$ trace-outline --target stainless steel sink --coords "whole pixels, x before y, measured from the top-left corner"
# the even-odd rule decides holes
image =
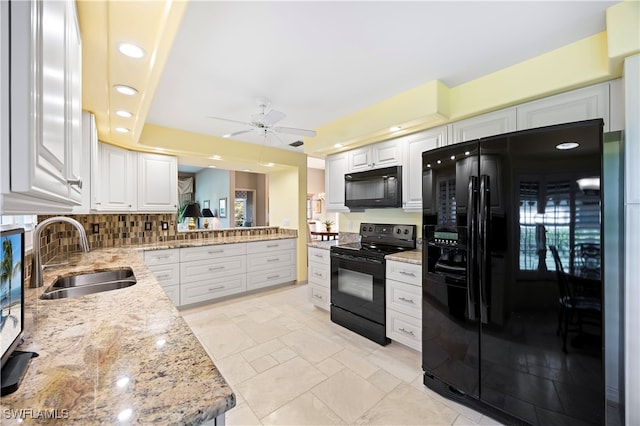
[[[133,286],[137,281],[131,268],[118,269],[119,270],[83,273],[57,279],[40,297],[42,299],[55,299],[81,296]]]

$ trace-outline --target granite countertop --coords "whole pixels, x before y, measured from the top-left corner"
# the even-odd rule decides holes
[[[144,244],[133,245],[128,247],[147,251],[189,247],[195,247],[212,245],[229,244],[248,242],[252,242],[267,241],[283,239],[293,239],[297,238],[297,235],[285,234],[275,234],[263,235],[257,234],[248,236],[244,235],[216,237],[210,238],[204,238],[181,240],[175,240],[163,242],[159,242]]]
[[[309,247],[330,250],[331,247],[334,246],[338,245],[339,240],[330,240],[328,241],[312,241],[307,243],[308,248]]]
[[[385,256],[385,259],[388,260],[396,261],[415,264],[422,265],[422,250],[413,250],[392,254]]]
[[[142,260],[140,247],[104,249],[69,255],[69,264],[44,270],[44,287],[25,291],[25,342],[19,350],[38,352],[39,357],[33,358],[19,389],[15,393],[2,397],[1,404],[4,410],[22,410],[26,420],[34,419],[39,415],[56,415],[66,423],[83,424],[198,424],[219,416],[236,405],[235,395],[186,323]],[[42,301],[39,297],[56,278],[88,271],[117,269],[131,266],[138,282],[130,287],[81,297]],[[17,424],[20,420],[13,418],[4,411],[2,425]],[[167,248],[161,244],[154,246],[148,245],[144,249]],[[54,423],[56,419],[41,420],[38,423]]]

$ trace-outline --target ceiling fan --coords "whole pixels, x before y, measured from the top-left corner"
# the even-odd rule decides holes
[[[260,113],[252,115],[251,122],[246,122],[219,117],[211,116],[208,117],[214,119],[241,124],[248,128],[223,135],[224,138],[230,138],[242,134],[253,132],[266,136],[271,133],[276,134],[288,134],[302,136],[312,137],[316,136],[316,132],[312,130],[288,127],[274,126],[287,115],[279,111],[271,109],[267,111],[270,102],[264,98],[258,98],[256,101],[261,109]]]

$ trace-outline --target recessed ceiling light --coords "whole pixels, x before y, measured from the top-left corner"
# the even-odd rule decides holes
[[[128,133],[129,131],[129,129],[122,127],[116,127],[115,130],[116,132],[123,133]]]
[[[577,148],[579,145],[579,143],[573,142],[567,142],[563,143],[557,144],[555,148],[559,150],[569,150]]]
[[[143,49],[136,45],[131,43],[119,43],[117,47],[120,52],[126,56],[137,59],[144,57],[145,53]]]
[[[117,110],[115,115],[126,118],[130,118],[134,115],[133,114],[127,111],[123,110]]]
[[[333,146],[336,148],[341,148],[345,145],[338,143],[337,143]]]
[[[123,85],[115,85],[114,88],[116,91],[122,94],[131,96],[136,94],[139,92],[134,88],[129,86]]]
[[[211,168],[217,168],[217,166],[213,165],[209,165],[206,167]]]
[[[209,158],[215,160],[220,160],[221,158],[221,156],[217,155],[213,155],[213,156]]]
[[[393,126],[388,129],[393,132],[401,130],[401,127],[399,126]]]
[[[453,154],[450,158],[451,160],[455,160],[455,156]]]
[[[251,172],[251,170],[249,169],[245,169],[242,171],[247,172]]]
[[[469,151],[465,151],[465,153],[463,153],[467,156],[471,154],[470,153]]]

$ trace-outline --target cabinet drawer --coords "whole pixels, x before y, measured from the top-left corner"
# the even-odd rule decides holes
[[[386,261],[386,278],[411,284],[421,287],[421,265],[409,263],[393,261]]]
[[[251,290],[294,281],[295,279],[295,265],[285,266],[286,267],[251,272],[247,273],[247,290]]]
[[[197,247],[180,248],[180,262],[208,259],[213,259],[232,256],[243,255],[246,253],[246,244],[242,243],[238,244],[226,244],[212,245]]]
[[[387,308],[386,329],[386,333],[387,337],[393,340],[406,345],[420,352],[422,348],[422,327],[421,320]]]
[[[180,249],[168,249],[166,250],[153,250],[144,252],[144,260],[147,265],[157,265],[173,263],[178,263],[180,259],[179,256]]]
[[[330,286],[330,268],[328,265],[318,264],[310,262],[308,266],[308,279],[309,283],[313,283],[319,286],[324,287],[328,289]]]
[[[163,286],[163,289],[172,302],[175,306],[180,306],[180,285],[172,285],[170,286]]]
[[[329,311],[330,307],[330,296],[329,289],[313,284],[309,284],[309,290],[308,294],[310,302],[319,307],[325,310]]]
[[[310,247],[308,250],[308,261],[322,264],[326,265],[330,265],[330,250],[321,249],[317,248]]]
[[[247,254],[260,253],[271,252],[275,250],[282,250],[295,249],[296,245],[296,239],[279,239],[275,240],[271,240],[258,242],[247,243]]]
[[[386,280],[386,304],[387,308],[393,309],[416,318],[421,319],[422,313],[421,305],[422,299],[421,288],[413,285],[391,280]]]
[[[206,280],[210,280],[238,274],[242,274],[246,272],[246,256],[237,256],[233,257],[211,259],[189,262],[180,263],[180,280],[181,284],[197,281]]]
[[[186,305],[194,303],[201,302],[227,296],[246,291],[246,274],[241,274],[230,277],[213,279],[188,283],[182,283],[180,286],[180,299],[181,305]]]
[[[160,285],[164,288],[168,286],[174,285],[178,285],[180,282],[180,265],[177,263],[169,263],[171,264],[152,265],[148,267],[153,274]]]
[[[284,251],[274,251],[267,253],[251,254],[247,255],[247,271],[251,272],[254,271],[259,271],[269,267],[271,269],[283,266],[291,265],[295,263],[295,251],[291,250]]]

